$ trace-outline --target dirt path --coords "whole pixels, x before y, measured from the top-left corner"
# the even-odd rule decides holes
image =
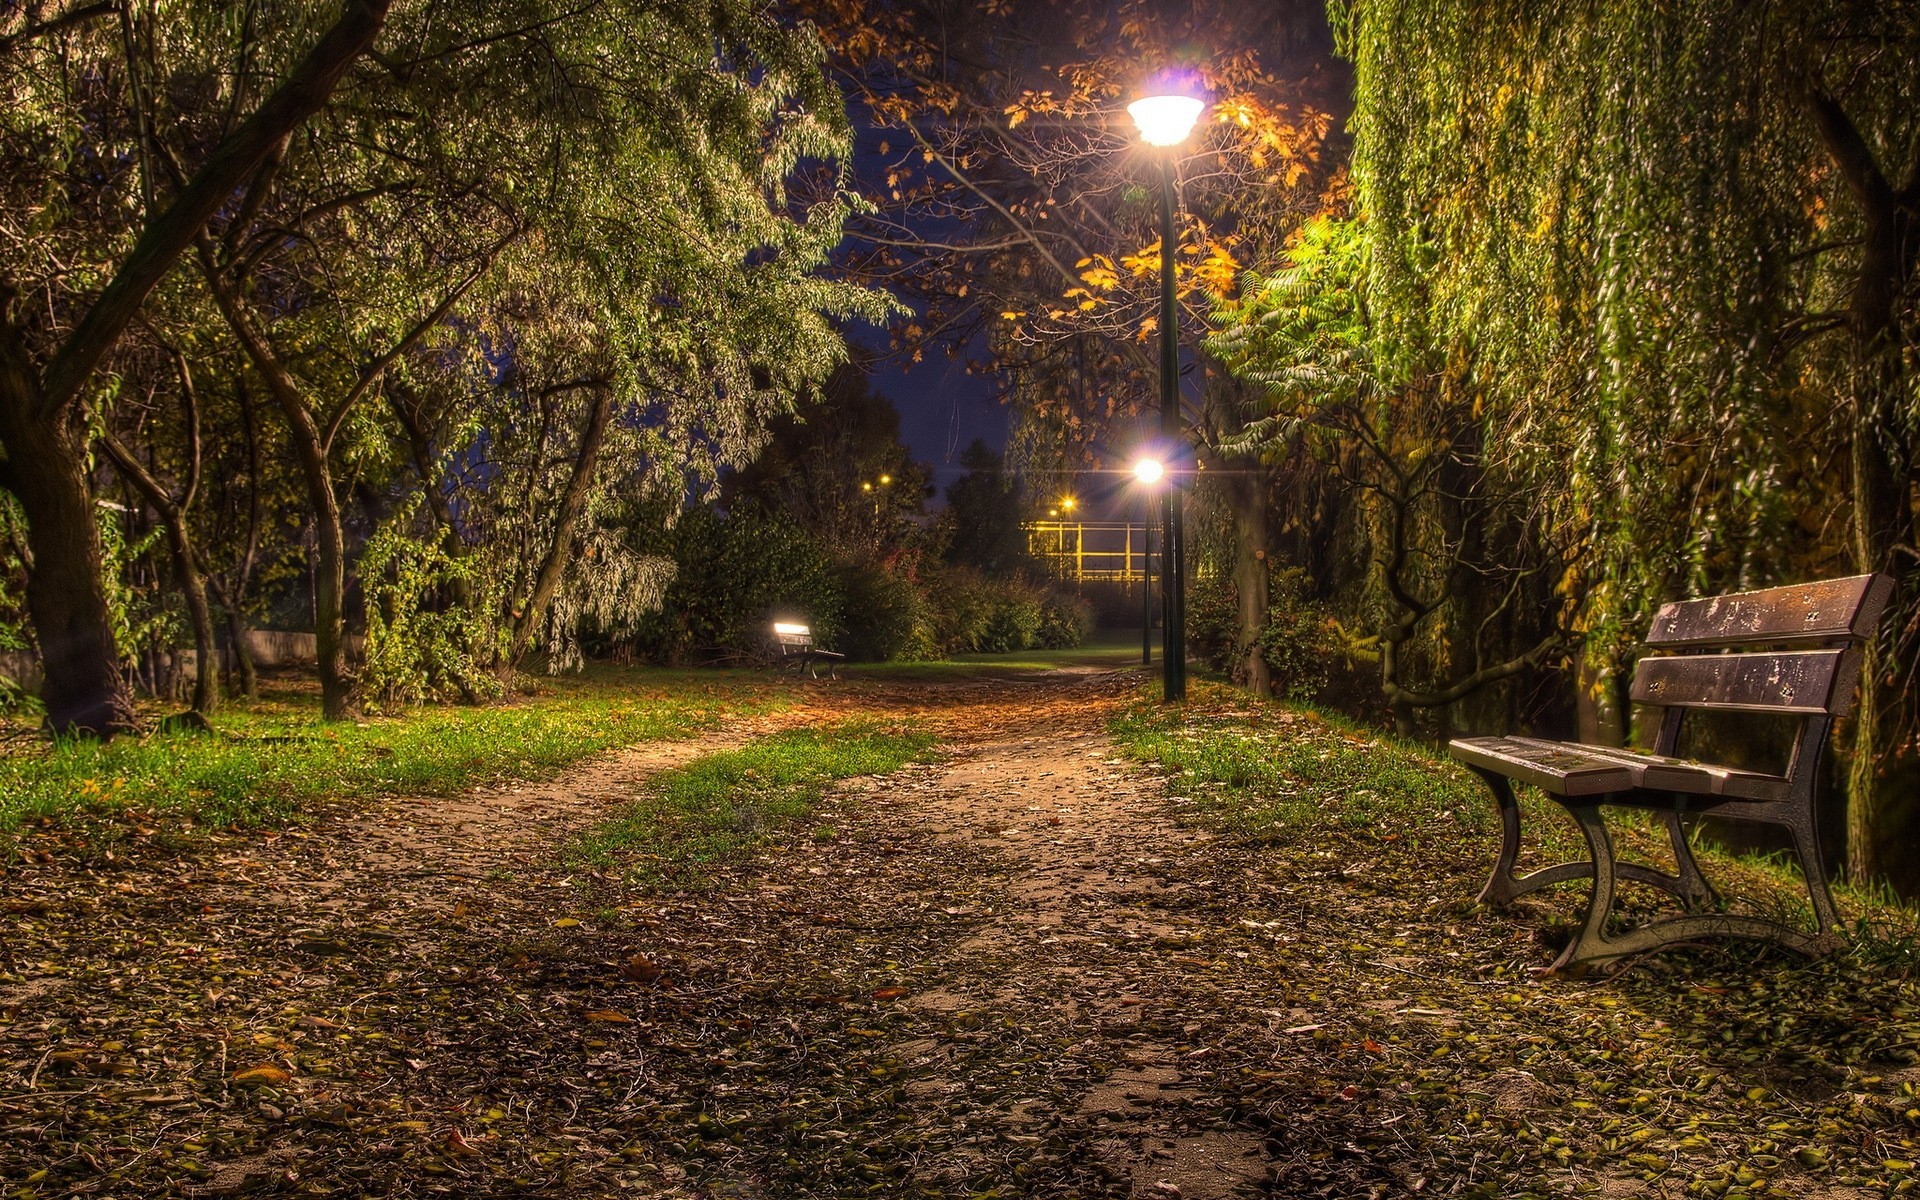
[[[0,1120],[16,1132],[0,1149],[0,1178],[28,1182],[28,1195],[641,1195],[770,1199],[845,1195],[1233,1197],[1307,1178],[1273,1159],[1275,1115],[1247,1102],[1247,1079],[1271,1074],[1288,1029],[1312,1023],[1256,953],[1269,934],[1247,916],[1262,883],[1202,834],[1176,825],[1161,781],[1117,760],[1104,724],[1135,682],[1131,675],[1064,671],[1036,679],[823,687],[793,721],[868,710],[929,724],[942,738],[944,761],[848,786],[822,809],[817,836],[788,838],[696,894],[651,895],[565,873],[555,853],[565,837],[634,792],[652,772],[767,731],[772,721],[612,755],[549,785],[477,793],[461,802],[394,802],[302,832],[232,841],[219,853],[17,873],[5,881],[14,923],[0,996]]]

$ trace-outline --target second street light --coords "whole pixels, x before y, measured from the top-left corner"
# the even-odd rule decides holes
[[[1178,373],[1178,319],[1175,279],[1176,236],[1173,161],[1174,148],[1185,142],[1206,105],[1199,98],[1175,93],[1162,93],[1137,100],[1127,107],[1144,142],[1157,149],[1160,190],[1161,275],[1160,336],[1161,433],[1170,453],[1184,437],[1180,419]],[[1176,479],[1168,478],[1162,501],[1163,699],[1171,703],[1185,699],[1184,513],[1182,496]]]

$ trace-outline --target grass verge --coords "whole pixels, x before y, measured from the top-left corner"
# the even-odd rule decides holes
[[[621,867],[631,882],[697,886],[705,866],[738,857],[784,829],[806,822],[830,787],[843,779],[888,773],[914,761],[926,761],[932,736],[881,722],[850,722],[785,731],[739,749],[712,754],[659,777],[647,793],[616,818],[585,834],[571,851],[572,862],[591,867]]]
[[[647,740],[687,736],[713,726],[730,713],[764,710],[780,703],[784,690],[761,677],[598,667],[581,676],[542,681],[540,694],[497,706],[428,708],[351,724],[319,724],[317,696],[307,689],[280,683],[258,701],[230,704],[218,718],[219,733],[159,733],[107,743],[63,742],[0,756],[0,840],[29,820],[135,813],[171,813],[221,827],[289,822],[319,804],[384,794],[446,795],[493,780],[539,778],[604,750]]]

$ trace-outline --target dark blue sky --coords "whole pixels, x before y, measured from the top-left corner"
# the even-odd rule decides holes
[[[889,399],[900,415],[901,437],[917,461],[933,465],[935,483],[941,491],[964,471],[957,465],[960,455],[976,437],[997,450],[1005,449],[1009,430],[1011,411],[993,398],[993,381],[979,374],[967,375],[964,361],[936,354],[915,365],[896,355],[878,358],[869,377],[875,390]]]

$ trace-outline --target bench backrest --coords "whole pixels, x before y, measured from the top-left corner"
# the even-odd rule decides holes
[[[1891,578],[1875,574],[1667,604],[1656,615],[1646,643],[1653,648],[1717,648],[1723,651],[1743,646],[1796,647],[1753,653],[1719,653],[1641,658],[1630,690],[1633,701],[1676,709],[1699,708],[1821,716],[1839,716],[1851,710],[1860,661],[1859,641],[1872,636],[1892,592]]]
[[[790,649],[809,649],[815,644],[809,626],[783,622],[775,622],[772,627],[773,640],[784,651]]]

